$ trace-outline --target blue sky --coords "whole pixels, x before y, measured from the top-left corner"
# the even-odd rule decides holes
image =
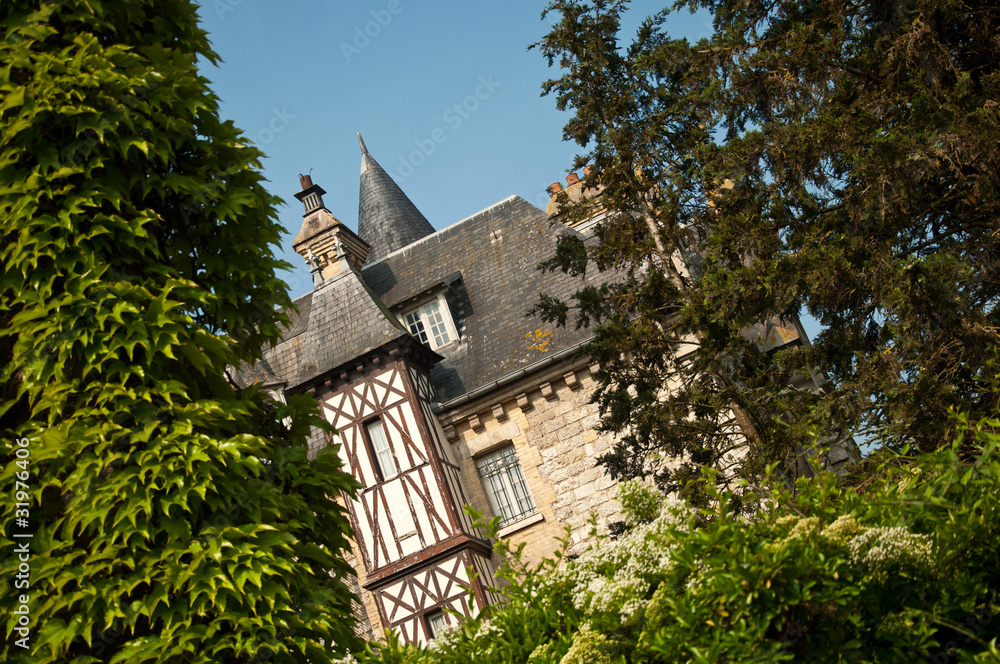
[[[515,193],[544,209],[550,182],[563,181],[578,149],[562,140],[562,128],[569,116],[556,110],[554,97],[540,97],[542,82],[559,75],[536,50],[526,48],[546,34],[542,0],[483,2],[464,0],[378,0],[359,2],[307,0],[202,0],[201,21],[223,63],[218,69],[206,63],[202,69],[222,101],[221,116],[234,121],[268,156],[263,165],[270,191],[287,201],[278,214],[287,231],[280,254],[296,268],[284,276],[293,297],[309,292],[311,284],[304,262],[290,247],[302,220],[302,209],[293,195],[298,189],[298,174],[312,172],[313,181],[326,189],[325,204],[336,217],[356,230],[360,160],[356,133],[361,131],[371,155],[392,175],[436,229],[443,228]],[[711,28],[704,18],[684,13],[669,25],[672,33],[698,39]],[[629,37],[641,19],[667,3],[636,0],[627,20]]]

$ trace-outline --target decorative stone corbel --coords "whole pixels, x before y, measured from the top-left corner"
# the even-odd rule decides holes
[[[580,388],[580,384],[576,376],[575,372],[571,371],[563,375],[563,377],[567,385],[571,390],[576,390]]]
[[[468,418],[469,424],[474,431],[479,432],[483,431],[485,427],[480,418],[478,414],[474,414]]]

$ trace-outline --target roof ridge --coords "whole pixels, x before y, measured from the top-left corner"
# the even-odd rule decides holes
[[[513,194],[479,211],[450,224],[403,247],[401,247],[373,261],[367,263],[363,266],[362,271],[404,251],[436,238],[447,231],[451,230],[464,223],[491,211],[499,206],[517,199],[538,210],[544,214],[544,212],[517,194]]]

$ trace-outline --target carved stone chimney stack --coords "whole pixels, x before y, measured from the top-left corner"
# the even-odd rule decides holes
[[[321,187],[313,183],[311,176],[300,174],[299,179],[302,190],[294,195],[304,204],[304,218],[302,226],[294,242],[294,248],[307,262],[313,275],[314,286],[318,286],[345,270],[359,270],[367,257],[370,247],[331,213],[324,205],[322,195],[326,193]]]
[[[322,188],[312,182],[311,176],[307,174],[305,175],[300,174],[299,177],[302,190],[294,195],[303,203],[305,209],[304,216],[305,216],[318,209],[324,208],[324,204],[321,196],[326,193]]]

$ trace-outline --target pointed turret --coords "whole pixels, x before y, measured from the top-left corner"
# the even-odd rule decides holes
[[[358,138],[362,154],[358,222],[358,236],[372,246],[366,262],[370,263],[435,232],[433,227],[388,174],[369,153],[360,134]]]

